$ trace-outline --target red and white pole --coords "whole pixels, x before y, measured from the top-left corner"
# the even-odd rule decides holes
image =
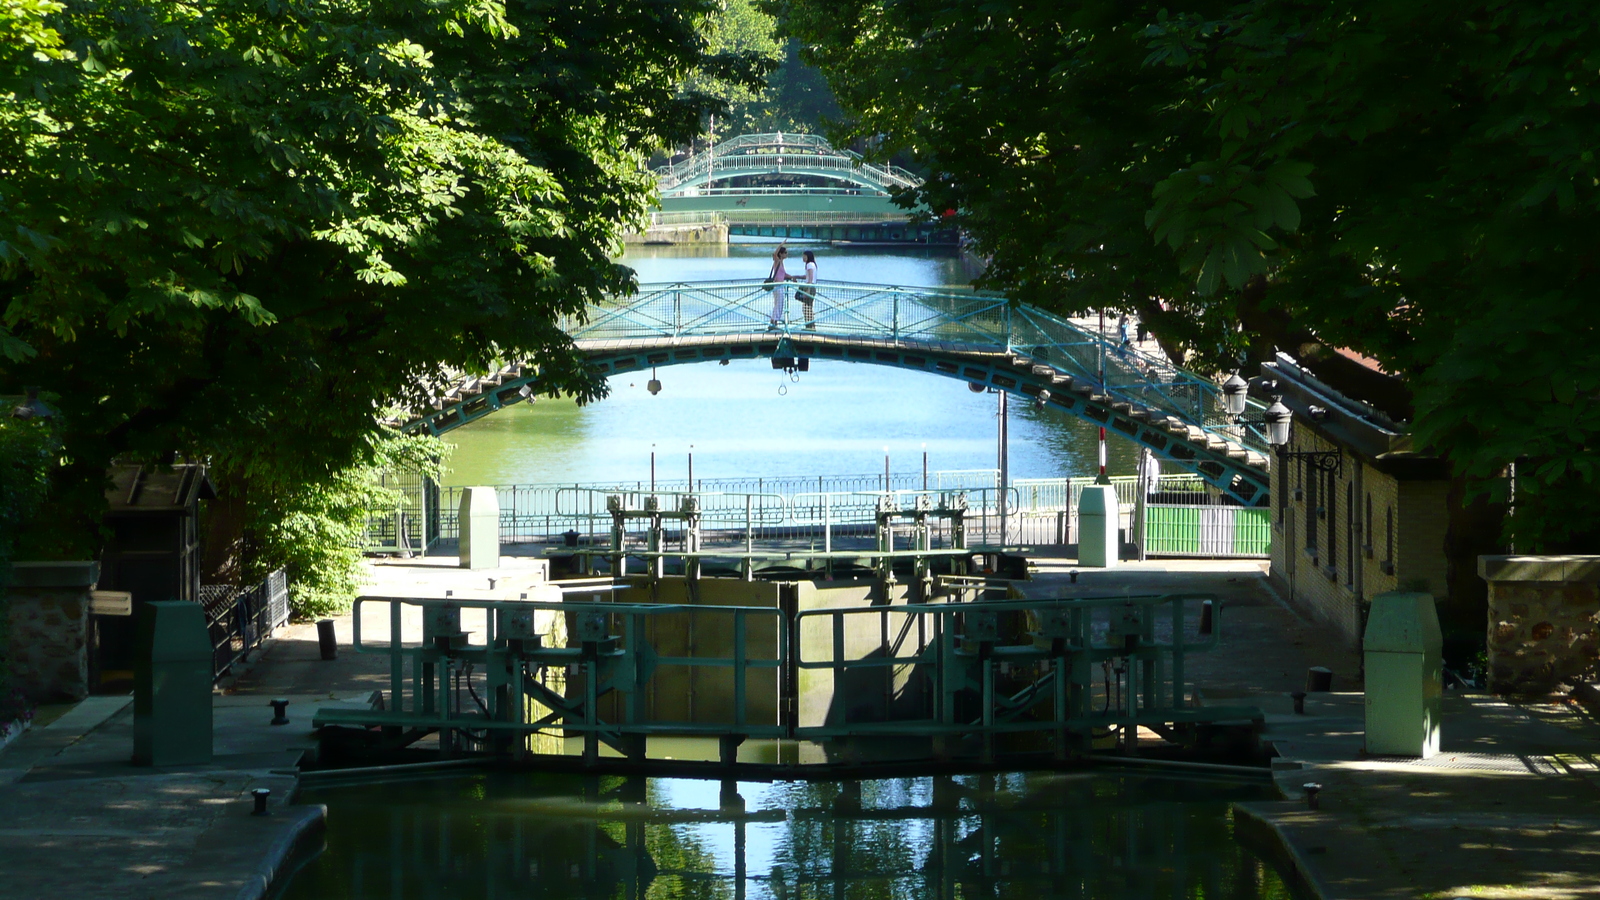
[[[1107,448],[1105,427],[1101,426],[1098,430],[1098,474],[1096,484],[1110,484],[1107,472]]]

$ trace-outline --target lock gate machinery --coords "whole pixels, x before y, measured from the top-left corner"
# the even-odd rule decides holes
[[[949,579],[944,601],[812,608],[641,603],[599,598],[623,585],[597,581],[542,585],[532,599],[366,597],[355,612],[355,650],[389,655],[388,695],[374,708],[320,707],[313,720],[330,755],[418,758],[418,742],[437,734],[438,757],[502,757],[553,766],[675,770],[758,768],[797,775],[867,767],[978,766],[1083,760],[1099,750],[1148,753],[1156,735],[1164,752],[1204,751],[1220,734],[1231,746],[1252,749],[1264,716],[1254,707],[1200,705],[1186,678],[1188,655],[1214,649],[1220,634],[1220,605],[1199,594],[1055,599],[982,599],[995,592],[980,577]],[[390,636],[398,635],[406,608],[420,610],[425,628],[421,643],[368,639],[362,607],[386,602]],[[658,739],[687,737],[717,745],[703,763],[687,763],[652,746]],[[739,747],[748,741],[771,750],[740,762]],[[482,628],[464,630],[464,616]]]
[[[966,518],[971,510],[964,491],[864,491],[850,494],[874,498],[875,540],[871,549],[835,550],[829,519],[828,494],[803,494],[798,496],[819,498],[824,521],[822,550],[757,550],[749,527],[751,495],[744,495],[747,525],[743,549],[703,550],[701,500],[717,494],[654,492],[631,504],[623,494],[606,494],[605,508],[611,522],[609,547],[577,553],[584,574],[595,574],[594,557],[605,556],[612,576],[627,577],[629,557],[643,558],[647,576],[657,580],[666,576],[668,559],[681,560],[684,576],[692,581],[701,577],[703,560],[737,558],[741,577],[748,582],[756,577],[758,564],[764,561],[815,563],[822,578],[833,579],[836,564],[867,561],[877,578],[891,584],[897,580],[896,563],[909,563],[909,576],[924,598],[932,597],[937,560],[954,575],[966,575],[975,558],[987,560],[990,568],[1003,567],[1004,548],[968,547]],[[644,549],[628,548],[628,522],[643,521],[646,527]],[[946,523],[948,547],[934,548],[935,523]],[[681,537],[679,550],[670,547],[667,524],[678,523]],[[897,537],[911,549],[896,550]],[[1012,569],[1020,569],[1022,560],[1013,556]]]

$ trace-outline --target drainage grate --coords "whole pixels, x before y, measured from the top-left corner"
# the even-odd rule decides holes
[[[1558,776],[1567,774],[1567,770],[1551,757],[1530,755],[1463,753],[1440,753],[1426,760],[1409,760],[1389,759],[1383,760],[1423,768],[1435,768],[1519,774],[1531,773],[1546,776]]]

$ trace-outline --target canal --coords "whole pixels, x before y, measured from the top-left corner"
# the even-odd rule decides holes
[[[932,470],[994,469],[997,465],[996,395],[974,393],[957,380],[886,367],[817,360],[795,380],[761,360],[738,360],[725,366],[709,363],[660,369],[661,394],[648,394],[646,373],[614,377],[609,398],[584,407],[564,398],[517,405],[447,434],[455,446],[446,485],[649,481],[650,450],[657,451],[659,478],[684,479],[692,447],[697,479],[882,473],[886,450],[894,473],[920,471],[924,449]],[[1096,428],[1080,419],[1013,400],[1010,404],[1010,466],[1013,479],[1094,474]],[[955,251],[935,249],[815,247],[821,280],[954,288],[969,286],[974,271]],[[726,246],[632,246],[621,261],[635,268],[642,283],[765,278],[772,244],[734,244]],[[1137,452],[1130,443],[1113,437],[1109,449],[1111,474],[1133,474]],[[791,245],[790,273],[799,273],[801,245]]]
[[[1267,782],[1103,772],[1031,772],[827,782],[740,783],[734,796],[714,781],[503,773],[304,790],[300,800],[328,805],[326,850],[303,864],[278,900],[442,898],[624,898],[628,900],[743,900],[747,898],[1081,898],[1289,898],[1290,892],[1276,871],[1235,838],[1231,802],[1272,798]]]
[[[325,847],[278,887],[279,900],[322,898],[623,898],[627,900],[840,898],[1288,898],[1290,893],[1276,871],[1236,838],[1231,803],[1276,798],[1269,781],[1096,769],[833,781],[722,784],[678,778],[589,777],[524,771],[447,775],[396,782],[305,787],[298,801],[328,806]],[[565,398],[519,404],[448,434],[455,448],[447,485],[648,481],[653,449],[661,479],[682,479],[692,450],[697,479],[882,473],[885,451],[896,474],[920,471],[924,450],[931,470],[993,469],[996,465],[996,398],[957,381],[885,367],[817,361],[795,381],[761,360],[661,369],[659,396],[646,392],[646,372],[612,379],[610,397],[583,408]],[[1010,462],[1013,478],[1088,475],[1095,470],[1097,429],[1082,420],[1012,402]],[[821,280],[957,288],[969,285],[973,272],[954,252],[817,247]],[[771,245],[737,244],[726,247],[632,247],[624,259],[645,283],[761,278],[766,274]],[[1113,474],[1133,473],[1135,449],[1113,437],[1109,462]]]

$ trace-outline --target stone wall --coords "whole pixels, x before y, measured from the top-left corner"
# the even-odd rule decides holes
[[[33,702],[76,700],[87,696],[89,688],[88,663],[86,639],[91,590],[98,578],[98,562],[19,562],[14,564],[12,583],[7,593],[5,608],[10,623],[9,658],[11,686]]]
[[[1594,678],[1600,654],[1600,556],[1480,556],[1479,573],[1488,584],[1488,630],[1487,641],[1489,688],[1495,692],[1545,693],[1559,685]]]
[[[710,224],[657,225],[650,227],[642,234],[632,233],[623,235],[623,242],[631,244],[728,244],[729,227],[726,223]]]

